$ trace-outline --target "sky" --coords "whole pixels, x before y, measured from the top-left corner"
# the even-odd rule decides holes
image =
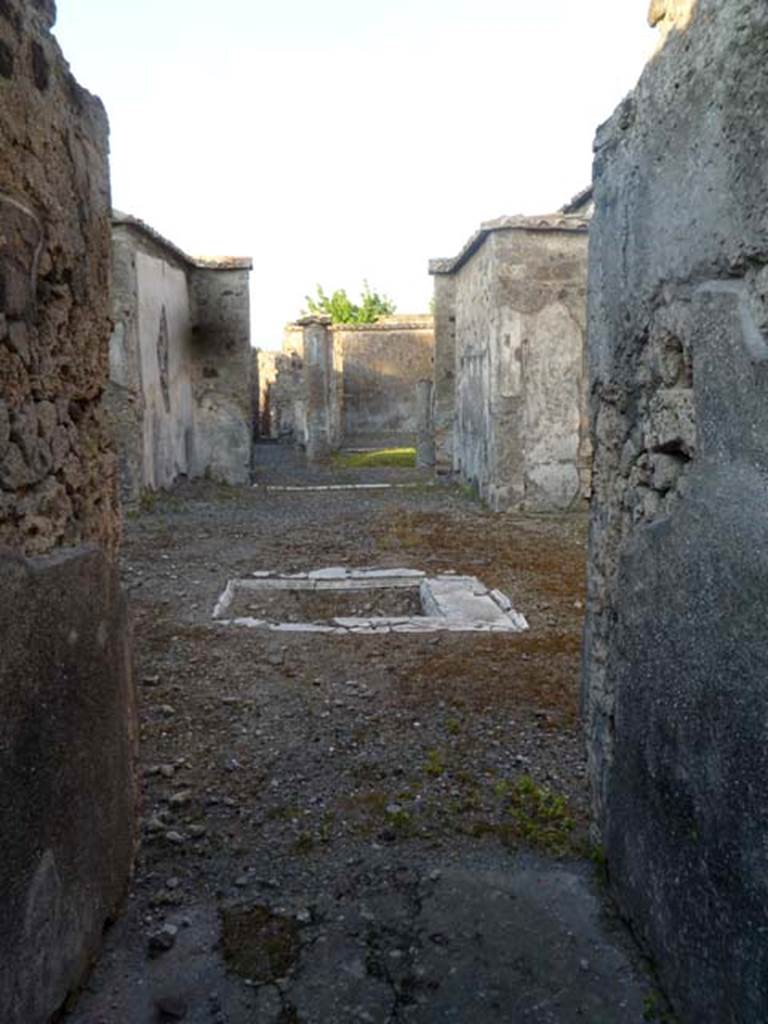
[[[432,291],[428,259],[455,255],[482,221],[507,214],[552,212],[589,183],[593,134],[635,83],[654,46],[655,34],[646,24],[647,0],[386,0],[132,0],[59,0],[56,34],[79,82],[104,100],[110,119],[113,206],[143,219],[192,255],[252,255],[252,344],[279,348],[283,325],[298,316],[316,282],[358,296],[364,279],[394,300],[400,312],[426,312]]]

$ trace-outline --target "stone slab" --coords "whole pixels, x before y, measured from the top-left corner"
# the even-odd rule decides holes
[[[3,836],[0,863],[0,1019],[6,1024],[44,1024],[61,1007],[69,992],[78,985],[100,947],[104,924],[119,913],[134,855],[137,790],[135,763],[137,729],[127,615],[114,565],[95,547],[82,547],[31,560],[0,554],[0,830]]]

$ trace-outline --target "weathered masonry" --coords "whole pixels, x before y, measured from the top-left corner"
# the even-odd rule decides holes
[[[254,422],[254,438],[271,439],[278,437],[278,429],[273,404],[272,392],[277,375],[277,365],[281,354],[275,351],[258,349],[254,349],[252,353],[253,362],[252,375],[252,398]]]
[[[371,447],[390,445],[413,445],[418,427],[418,384],[421,379],[431,379],[433,371],[434,331],[432,316],[416,315],[403,317],[388,317],[372,324],[325,324],[329,349],[328,359],[332,361],[334,386],[326,391],[332,428],[330,436],[332,450],[344,444]],[[307,441],[307,383],[305,376],[306,323],[314,319],[310,317],[286,327],[282,353],[276,357],[272,383],[261,389],[261,415],[268,407],[271,436],[305,445]],[[265,380],[270,377],[270,369],[264,358]]]
[[[252,262],[247,258],[205,259],[191,258],[139,220],[117,212],[113,216],[113,315],[115,324],[110,346],[110,372],[109,405],[120,450],[122,492],[125,501],[132,504],[146,491],[170,486],[178,477],[208,477],[231,485],[249,482],[252,423],[249,275]]]
[[[587,425],[585,355],[587,242],[588,220],[579,214],[562,212],[546,217],[506,217],[483,224],[456,258],[430,261],[430,273],[435,277],[435,317],[434,424],[437,472],[455,472],[466,483],[474,486],[493,509],[564,510],[577,507],[589,492],[590,449]]]
[[[386,317],[373,324],[341,324],[334,326],[333,331],[341,347],[343,361],[344,389],[343,431],[345,444],[367,447],[413,445],[417,431],[417,385],[420,380],[433,378],[434,324],[431,315]]]
[[[4,0],[0,7],[0,147],[7,158],[0,161],[0,723],[0,827],[4,845],[0,862],[0,1019],[8,1024],[44,1024],[81,980],[99,946],[104,923],[116,914],[127,885],[134,852],[136,787],[134,777],[135,718],[126,615],[115,564],[119,532],[115,460],[101,403],[108,377],[110,221],[107,120],[101,103],[76,84],[50,31],[56,16],[53,2]]]
[[[768,587],[768,141],[768,6],[749,0],[693,0],[652,5],[652,21],[659,22],[667,38],[635,89],[597,135],[595,167],[596,210],[590,252],[589,347],[593,427],[596,439],[584,682],[595,799],[614,894],[651,952],[684,1024],[740,1024],[768,1020],[768,861],[766,857],[768,798]]]

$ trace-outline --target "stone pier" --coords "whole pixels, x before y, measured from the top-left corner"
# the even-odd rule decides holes
[[[590,451],[586,410],[586,377],[585,368],[587,216],[562,212],[544,217],[506,217],[483,224],[456,258],[430,261],[430,272],[435,278],[435,426],[437,471],[445,472],[449,466],[495,510],[559,511],[578,508],[589,493]]]
[[[768,7],[752,0],[658,0],[651,10],[664,42],[632,93],[597,134],[595,164],[596,211],[590,235],[589,356],[595,455],[584,676],[584,696],[595,804],[612,892],[651,956],[684,1024],[747,1024],[768,1019],[768,746],[765,726],[768,719],[768,519],[768,145]]]
[[[434,402],[433,397],[434,389],[432,380],[420,380],[416,386],[417,394],[417,428],[416,465],[421,468],[433,468],[435,464]]]
[[[312,315],[296,322],[302,327],[304,404],[306,421],[306,453],[309,461],[325,461],[340,447],[342,423],[342,374],[340,353],[330,329],[330,318]]]

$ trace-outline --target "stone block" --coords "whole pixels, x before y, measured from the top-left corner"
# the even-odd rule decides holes
[[[4,850],[0,863],[0,1018],[7,1024],[46,1024],[81,980],[99,949],[103,927],[119,913],[134,855],[137,787],[134,769],[137,732],[126,611],[114,566],[95,548],[81,548],[31,560],[0,554],[0,718],[3,724],[0,751],[0,823]]]

